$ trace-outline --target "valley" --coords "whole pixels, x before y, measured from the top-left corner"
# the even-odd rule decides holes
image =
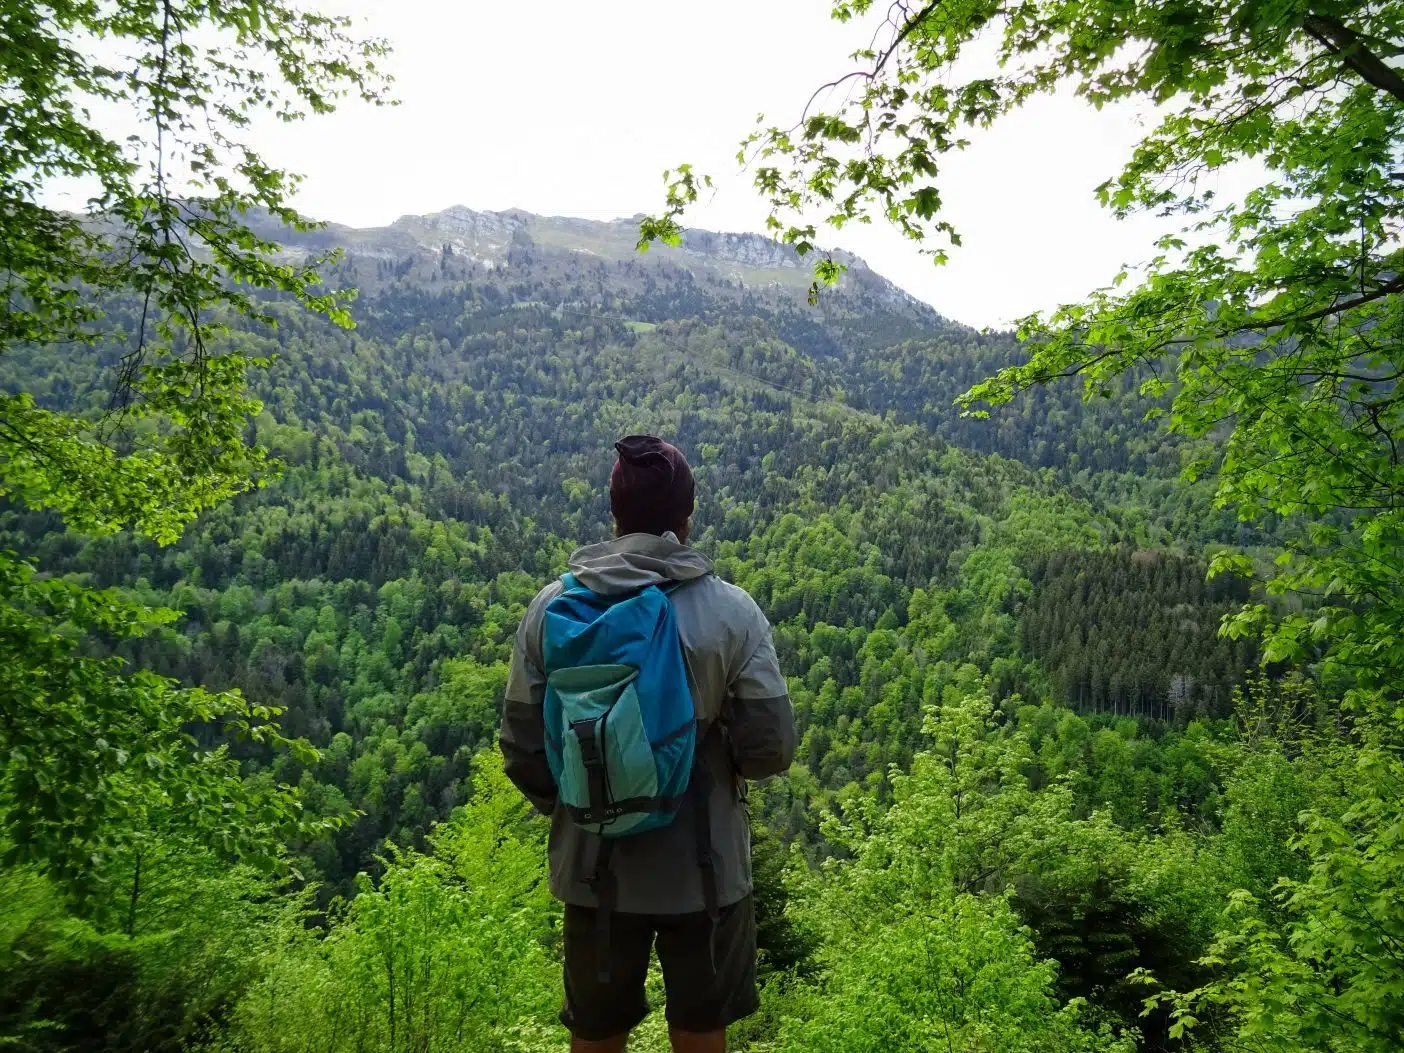
[[[1140,903],[1113,953],[1092,948],[1107,921],[1078,921],[1081,880],[1008,852],[1004,842],[1042,813],[1052,829],[1096,831],[1103,911],[1147,878],[1131,847],[1185,822],[1218,830],[1232,775],[1218,755],[1242,696],[1275,698],[1279,688],[1256,676],[1253,641],[1218,636],[1220,618],[1252,595],[1245,581],[1205,578],[1208,552],[1229,542],[1270,545],[1213,506],[1211,489],[1175,478],[1183,447],[1125,400],[1085,402],[1072,384],[1034,392],[984,420],[961,418],[953,396],[1021,353],[1011,336],[975,333],[909,297],[851,257],[845,277],[813,307],[792,253],[754,236],[689,232],[683,249],[635,253],[628,226],[453,209],[378,230],[280,233],[289,260],[334,244],[345,250],[327,280],[359,285],[353,332],[271,304],[278,325],[240,325],[226,339],[244,355],[269,362],[251,378],[261,406],[249,431],[279,462],[260,487],[204,515],[169,548],[122,534],[85,539],[63,531],[54,515],[11,506],[0,521],[6,546],[73,580],[183,613],[169,628],[115,645],[124,662],[194,685],[237,690],[319,751],[316,760],[250,743],[230,743],[247,776],[295,786],[307,814],[334,831],[289,845],[297,887],[338,938],[281,953],[248,973],[225,962],[230,991],[280,989],[280,1010],[347,1034],[379,1034],[356,978],[370,917],[413,893],[431,913],[464,909],[433,868],[475,866],[463,895],[509,895],[483,917],[516,909],[497,853],[509,845],[526,868],[542,834],[492,771],[493,742],[512,638],[527,602],[576,546],[609,536],[606,481],[614,438],[633,431],[665,434],[690,453],[699,486],[694,542],[768,614],[802,739],[793,770],[756,790],[757,850],[781,905],[762,917],[764,954],[785,977],[823,953],[820,936],[788,918],[786,897],[839,894],[780,876],[786,855],[815,867],[880,847],[873,807],[897,817],[948,735],[986,743],[937,779],[969,780],[994,813],[944,844],[955,886],[1017,889],[1010,912],[981,922],[1013,935],[1019,916],[1035,924],[1034,942],[1000,966],[1022,971],[1035,953],[1064,962],[1056,992],[1093,998],[1105,1027],[1149,1027],[1146,1047],[1166,1019],[1137,1020],[1125,979],[1138,963],[1193,977],[1194,942],[1156,950],[1174,935]],[[173,815],[151,830],[143,854],[117,853],[101,867],[99,897],[126,904],[129,931],[164,931],[179,904],[151,875],[215,882],[214,896],[247,903],[244,885],[220,885]],[[59,409],[99,398],[118,351],[8,359],[4,381]],[[450,980],[422,996],[446,1014],[465,989],[500,984],[546,1003],[552,966],[517,943],[496,972]],[[321,969],[335,993],[315,1010],[283,969]],[[521,832],[486,855],[465,831],[477,822]],[[235,1013],[241,1048],[267,1049],[270,1033]],[[402,948],[423,969],[452,951],[431,940]],[[274,933],[296,916],[291,900],[253,926]],[[1045,1022],[1058,1033],[1083,1027],[1068,1014]],[[759,1019],[757,1042],[780,1026],[773,1014]],[[1028,784],[1007,783],[1010,763],[1031,774]]]

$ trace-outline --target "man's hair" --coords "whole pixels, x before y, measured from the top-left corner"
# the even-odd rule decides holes
[[[695,488],[692,473],[686,458],[679,449],[655,436],[632,434],[614,443],[618,458],[612,472],[610,486],[611,508],[619,534],[639,533],[662,534],[671,531],[682,537],[695,505]]]

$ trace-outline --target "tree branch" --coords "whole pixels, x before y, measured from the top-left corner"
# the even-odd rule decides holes
[[[1287,324],[1311,322],[1347,311],[1404,290],[1404,274],[1382,284],[1370,293],[1298,316],[1288,316],[1263,322],[1251,323],[1236,327],[1229,333],[1221,334],[1225,338],[1237,332],[1270,330]]]
[[[898,31],[889,45],[879,54],[872,70],[855,70],[817,88],[807,102],[795,127],[797,128],[803,125],[814,102],[824,92],[833,89],[852,79],[860,77],[872,81],[879,75],[887,63],[906,39],[940,4],[943,0],[932,0],[908,18]]]
[[[1388,65],[1366,45],[1356,32],[1331,15],[1312,14],[1307,17],[1303,25],[1307,33],[1332,52],[1340,56],[1347,65],[1371,85],[1404,101],[1404,79],[1398,71]]]

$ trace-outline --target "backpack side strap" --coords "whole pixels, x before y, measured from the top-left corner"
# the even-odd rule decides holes
[[[715,954],[716,936],[720,914],[718,887],[712,846],[710,796],[713,780],[706,762],[706,747],[713,737],[717,724],[711,724],[697,746],[691,783],[695,812],[694,823],[696,852],[706,912],[709,922],[708,950],[710,967],[714,975],[716,969]]]
[[[608,984],[611,980],[610,955],[610,941],[611,919],[617,900],[617,879],[610,866],[610,862],[614,847],[614,840],[596,835],[591,838],[595,847],[595,860],[591,876],[585,880],[596,898],[596,926],[597,930],[596,947],[598,976],[601,984]]]

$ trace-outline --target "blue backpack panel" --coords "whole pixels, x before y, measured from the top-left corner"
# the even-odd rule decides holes
[[[578,826],[606,838],[637,834],[671,824],[683,802],[691,780],[696,742],[696,718],[680,641],[668,593],[679,584],[653,585],[621,596],[598,595],[567,574],[561,579],[565,590],[546,605],[541,644],[547,680],[544,705],[547,759],[568,815]]]

